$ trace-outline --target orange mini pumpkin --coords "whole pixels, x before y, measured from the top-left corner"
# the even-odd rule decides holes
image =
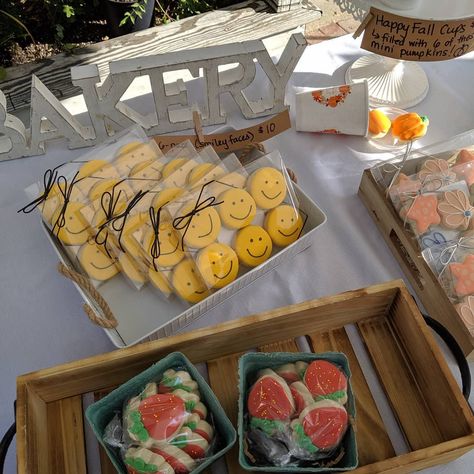
[[[381,138],[385,136],[388,132],[391,126],[391,122],[387,115],[379,109],[374,109],[369,112],[369,126],[368,128],[370,136],[374,138]]]
[[[416,113],[408,113],[396,117],[392,122],[392,133],[394,137],[401,141],[408,141],[417,139],[423,137],[426,133],[429,122],[428,116],[420,116]]]

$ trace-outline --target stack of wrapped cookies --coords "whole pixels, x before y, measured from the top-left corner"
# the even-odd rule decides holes
[[[270,368],[264,368],[256,371],[250,370],[246,372],[247,381],[257,378],[243,394],[243,436],[247,461],[250,466],[305,467],[332,467],[338,465],[345,455],[348,443],[342,444],[352,421],[348,406],[349,374],[345,373],[345,368],[333,361],[339,357],[346,358],[341,354],[333,353],[330,357],[320,356],[308,361],[299,360]],[[242,357],[252,359],[254,355],[250,354]],[[257,366],[250,361],[246,364]]]
[[[227,285],[248,271],[262,264],[285,247],[296,241],[303,232],[305,217],[298,207],[298,201],[280,154],[276,151],[257,159],[244,167],[233,153],[220,159],[210,145],[197,151],[189,141],[178,144],[165,154],[138,127],[116,135],[112,140],[76,160],[46,171],[42,180],[26,189],[32,201],[21,210],[27,214],[35,208],[39,210],[45,223],[74,262],[76,267],[87,276],[96,287],[115,278],[124,277],[138,290],[149,283],[165,298],[177,297],[189,304],[194,304]]]
[[[474,166],[474,149],[463,148],[459,150],[453,150],[450,157],[446,159],[428,156],[420,162],[417,173],[408,176],[400,172],[388,190],[393,205],[406,225],[410,228],[419,243],[423,256],[430,266],[469,330],[474,336],[474,208],[473,204]]]

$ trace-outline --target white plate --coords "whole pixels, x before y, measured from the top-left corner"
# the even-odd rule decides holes
[[[369,136],[367,138],[370,144],[376,148],[389,151],[400,150],[406,147],[406,142],[400,142],[392,136],[391,129],[387,133],[384,137],[378,138],[373,138]],[[402,109],[397,108],[395,107],[387,106],[385,107],[378,107],[377,109],[382,111],[391,121],[400,115],[407,114],[408,112]]]

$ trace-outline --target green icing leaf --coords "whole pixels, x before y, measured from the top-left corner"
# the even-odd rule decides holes
[[[140,413],[137,411],[131,411],[129,414],[130,420],[132,421],[131,425],[128,429],[131,433],[136,435],[140,441],[144,442],[149,439],[149,434],[142,422]]]
[[[181,449],[185,448],[187,445],[187,439],[186,435],[179,435],[169,444],[171,444]]]
[[[128,457],[126,458],[125,459],[125,463],[132,467],[135,470],[141,473],[156,473],[158,470],[158,466],[153,464],[147,464],[143,459],[139,458]]]
[[[189,400],[185,402],[185,407],[186,411],[191,412],[192,412],[195,407],[196,404],[197,403],[191,400]]]
[[[197,427],[197,423],[195,422],[189,422],[191,423],[187,423],[185,426],[190,428],[192,430],[190,431],[195,431]]]
[[[315,397],[315,401],[321,401],[319,400],[329,399],[334,401],[338,401],[343,398],[344,398],[346,394],[346,390],[341,390],[329,394],[323,395],[319,395]]]
[[[259,429],[266,433],[266,434],[270,436],[276,432],[280,431],[284,431],[286,425],[282,422],[277,420],[269,420],[252,417],[250,423],[251,428],[255,429]]]
[[[293,427],[296,437],[297,442],[302,448],[310,453],[314,453],[318,451],[318,448],[314,445],[309,437],[305,433],[303,427],[300,423],[295,423]]]
[[[175,389],[173,390],[179,389],[183,390],[187,392],[191,392],[192,390],[191,388],[187,386],[182,384],[182,379],[179,377],[164,377],[161,382],[163,384],[168,387]]]

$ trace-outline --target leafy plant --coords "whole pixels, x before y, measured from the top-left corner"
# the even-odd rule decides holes
[[[125,13],[124,17],[119,24],[119,26],[123,26],[128,22],[134,24],[137,18],[141,19],[145,12],[145,8],[147,4],[148,0],[139,0],[131,5],[130,10]]]

